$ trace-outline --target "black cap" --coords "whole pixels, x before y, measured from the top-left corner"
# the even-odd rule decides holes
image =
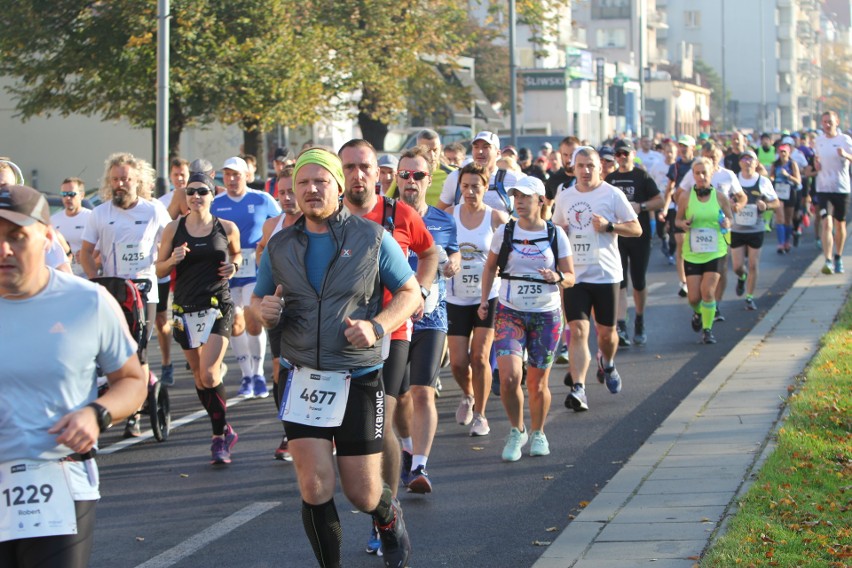
[[[529,148],[521,147],[518,152],[519,160],[522,161],[532,160],[532,152]]]
[[[606,145],[600,147],[598,153],[601,159],[606,159],[614,162],[614,152],[613,147]]]
[[[631,141],[627,139],[620,139],[615,142],[614,147],[614,151],[617,152],[620,150],[625,150],[629,152],[636,151]]]

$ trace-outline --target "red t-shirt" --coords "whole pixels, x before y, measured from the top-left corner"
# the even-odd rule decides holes
[[[434,243],[432,235],[427,229],[419,213],[402,201],[397,200],[395,214],[393,218],[394,229],[392,235],[399,245],[406,256],[411,252],[419,254],[431,248]],[[384,216],[385,202],[385,197],[377,195],[377,202],[373,209],[363,217],[381,224]],[[391,340],[411,340],[411,322],[409,318],[403,325],[392,333]],[[393,295],[386,288],[384,294],[383,305],[387,305]]]

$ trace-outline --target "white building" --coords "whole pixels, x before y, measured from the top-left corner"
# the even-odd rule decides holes
[[[668,17],[667,43],[671,54],[678,54],[677,46],[684,42],[692,45],[694,59],[704,61],[723,77],[731,101],[727,110],[727,126],[765,130],[796,129],[814,124],[819,80],[813,70],[819,66],[818,31],[819,3],[815,0],[688,0],[658,0],[658,4],[665,7]],[[723,117],[712,117],[717,126]]]

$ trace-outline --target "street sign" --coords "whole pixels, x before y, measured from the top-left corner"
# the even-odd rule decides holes
[[[620,73],[618,73],[614,78],[612,83],[616,86],[620,87],[624,85],[627,81],[628,80],[627,76],[624,75]]]

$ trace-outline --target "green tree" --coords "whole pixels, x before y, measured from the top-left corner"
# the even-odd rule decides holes
[[[330,74],[329,57],[304,2],[293,0],[266,2],[258,0],[172,0],[171,4],[170,41],[169,153],[177,155],[180,134],[186,126],[212,122],[239,123],[245,131],[261,131],[273,122],[292,125],[313,121],[328,106],[326,89],[334,85],[323,77]],[[124,118],[136,127],[153,128],[156,117],[156,3],[149,0],[55,0],[34,0],[9,3],[0,24],[0,72],[18,80],[9,90],[16,100],[18,113],[23,119],[55,113],[65,116],[75,113],[101,116],[108,120]]]
[[[822,50],[822,110],[835,110],[841,118],[841,123],[848,126],[852,120],[852,75],[852,51],[846,44],[838,43],[826,43]]]

